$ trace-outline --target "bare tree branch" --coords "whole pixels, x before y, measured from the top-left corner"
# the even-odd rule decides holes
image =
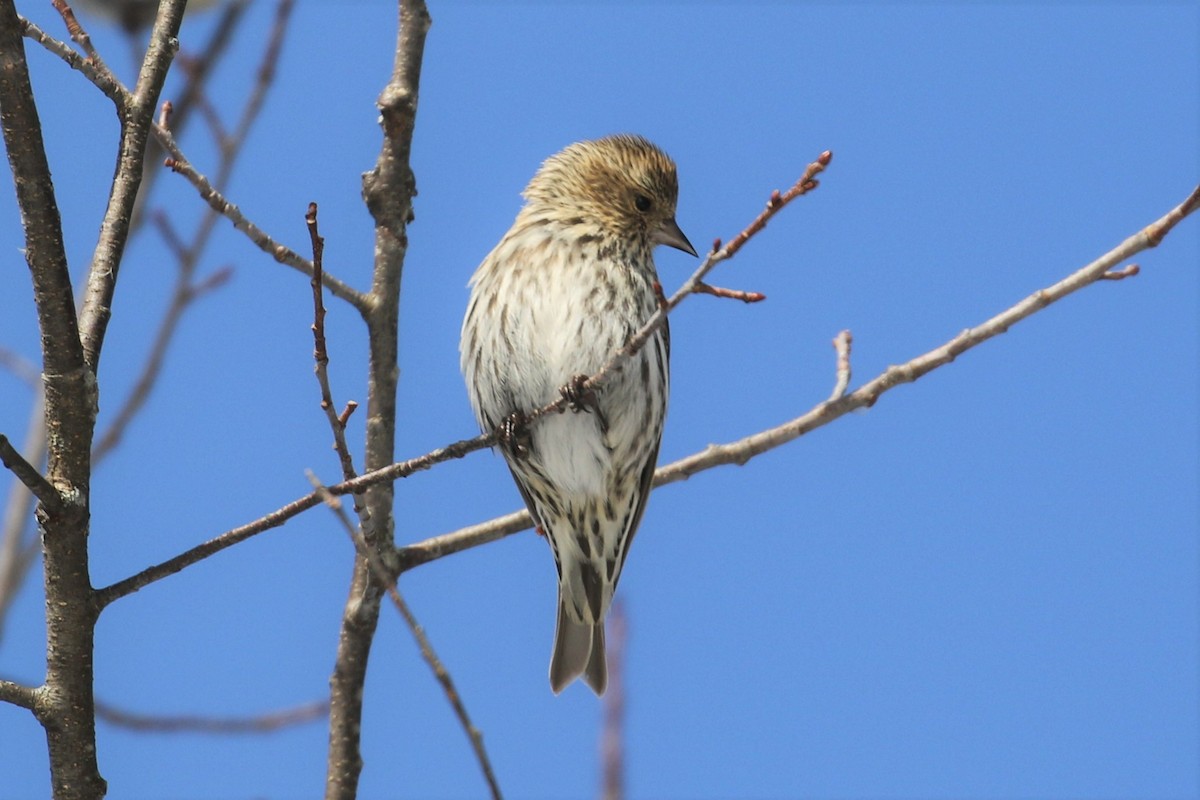
[[[37,709],[41,689],[27,686],[10,680],[0,679],[0,702],[5,702],[33,711]]]
[[[1140,267],[1136,264],[1130,264],[1119,270],[1113,270],[1103,273],[1099,278],[1109,280],[1121,280],[1138,275],[1140,272]]]
[[[424,0],[401,0],[393,71],[377,102],[384,132],[380,152],[373,169],[363,175],[362,195],[375,224],[375,252],[370,304],[362,313],[368,329],[369,359],[366,433],[364,469],[369,472],[390,464],[394,458],[398,369],[398,325],[401,278],[408,245],[407,233],[416,187],[410,161],[425,41],[431,22]],[[331,712],[325,800],[354,800],[362,767],[360,750],[362,707],[367,664],[379,613],[383,584],[376,579],[362,555],[356,555],[331,681]],[[374,552],[392,550],[394,490],[390,481],[369,487],[364,498],[363,537]]]
[[[323,262],[324,240],[319,234],[317,218],[318,207],[316,203],[310,203],[305,218],[311,241],[313,256],[313,275],[311,281],[314,309],[314,320],[313,324],[315,372],[321,393],[320,405],[325,414],[334,439],[334,447],[339,459],[343,479],[350,480],[357,476],[345,436],[345,423],[335,409],[328,372],[329,359],[324,323],[326,312],[323,301]],[[357,495],[355,501],[356,512],[362,517],[362,509]]]
[[[87,61],[96,72],[106,80],[116,84],[120,83],[92,44],[90,36],[82,27],[71,8],[64,0],[51,0],[53,6],[62,18],[71,38],[84,52]]]
[[[152,733],[195,733],[217,735],[258,734],[269,733],[322,720],[327,716],[329,704],[326,699],[283,710],[255,715],[235,717],[213,717],[198,715],[150,715],[133,713],[97,700],[95,704],[97,718],[109,724],[134,731]]]
[[[223,5],[219,19],[208,42],[197,57],[190,57],[183,52],[177,60],[187,78],[178,100],[173,102],[172,129],[176,138],[182,134],[191,118],[193,109],[202,102],[209,79],[225,53],[248,8],[250,0],[231,0]],[[134,208],[130,228],[131,235],[137,231],[145,218],[144,209],[155,181],[162,174],[163,149],[156,137],[152,137],[147,145],[143,177],[143,184]],[[279,15],[271,35],[273,39],[279,32]],[[261,89],[261,80],[256,86],[256,93]],[[224,182],[218,181],[217,186],[223,186]]]
[[[501,539],[507,536],[533,527],[532,518],[527,509],[521,509],[503,516],[462,528],[456,531],[427,539],[413,544],[400,547],[398,551],[401,566],[405,571],[452,554]]]
[[[247,218],[236,205],[232,204],[203,174],[196,170],[186,158],[171,132],[161,125],[154,125],[154,133],[170,156],[165,163],[169,168],[185,177],[196,189],[202,199],[215,211],[230,221],[235,228],[247,236],[254,245],[280,263],[293,268],[311,278],[313,271],[312,263],[284,245],[279,243]],[[326,272],[324,276],[324,284],[334,296],[346,301],[363,314],[371,307],[367,296]]]
[[[11,26],[10,12],[15,15],[11,0],[1,0],[0,5],[0,26],[3,30],[0,57],[0,100],[6,146],[21,209],[26,238],[26,259],[34,279],[34,300],[38,309],[43,351],[52,342],[61,342],[62,352],[44,365],[49,383],[74,382],[58,391],[90,391],[81,369],[82,361],[74,298],[62,243],[61,224],[43,144],[40,123],[28,81],[28,74],[19,40],[8,41],[13,30],[36,41],[85,74],[110,97],[119,102],[125,89],[100,75],[92,64],[66,45],[23,18],[16,18],[16,27]],[[16,483],[10,490],[0,547],[0,628],[32,562],[26,537],[33,495]],[[45,462],[47,440],[45,386],[38,382],[24,449],[26,461],[39,466]]]
[[[79,324],[85,359],[94,376],[97,372],[101,350],[111,311],[112,298],[129,234],[133,211],[142,182],[144,160],[149,136],[160,94],[178,45],[177,38],[186,0],[163,0],[135,88],[130,99],[117,110],[122,121],[117,168],[87,282]]]
[[[0,434],[0,462],[14,474],[39,500],[49,513],[56,513],[61,510],[63,502],[58,492],[40,473],[36,468],[24,459],[20,452],[15,449],[5,435]]]
[[[502,794],[484,747],[482,734],[473,724],[448,671],[436,653],[427,635],[398,589],[395,576],[398,572],[384,565],[380,557],[370,549],[369,545],[352,523],[337,497],[328,492],[310,471],[308,476],[316,491],[336,516],[355,547],[360,557],[367,562],[375,578],[382,583],[395,608],[404,620],[417,643],[423,658],[429,666],[444,692],[469,739],[493,798],[501,800]]]
[[[94,461],[99,462],[117,446],[129,425],[147,401],[157,381],[170,344],[185,313],[197,299],[226,282],[231,274],[229,267],[219,271],[203,281],[194,283],[194,275],[220,217],[211,207],[201,221],[190,243],[185,245],[174,232],[165,216],[156,215],[155,219],[177,258],[178,267],[171,297],[143,368],[130,393],[107,428],[98,440],[93,452]],[[258,70],[254,88],[246,102],[233,133],[220,143],[220,160],[214,186],[227,186],[250,130],[260,114],[265,97],[272,83],[294,1],[280,0],[275,21]],[[200,102],[201,95],[196,87],[207,73],[207,67],[190,81],[187,91],[189,99],[183,110]],[[222,30],[235,24],[246,5],[243,1],[226,10],[221,26]],[[135,225],[149,186],[145,185],[139,197],[131,227]],[[179,124],[182,114],[181,109],[173,107],[172,124]],[[225,37],[219,31],[213,44],[223,44]],[[146,179],[156,173],[147,162]],[[153,156],[157,148],[149,146],[147,160]]]
[[[706,294],[722,298],[739,300],[748,304],[761,302],[766,299],[766,295],[759,292],[742,290],[738,290],[712,286],[701,281],[697,281],[694,291],[698,294]]]
[[[202,224],[190,249],[178,243],[175,252],[182,263],[172,297],[139,378],[124,403],[93,450],[93,466],[110,453],[152,392],[169,344],[186,308],[205,294],[223,284],[231,274],[226,267],[197,282],[190,281],[217,216],[210,212],[211,221]],[[8,611],[39,551],[36,541],[26,541],[32,509],[31,496],[15,483],[6,508],[0,539],[0,635]],[[250,0],[233,0],[224,6],[220,20],[200,58],[187,60],[188,79],[181,99],[175,106],[173,122],[177,130],[182,127],[207,78],[227,46]],[[293,0],[281,0],[256,87],[244,111],[238,135],[222,149],[222,175],[217,185],[224,185],[250,124],[256,117],[278,56],[279,43]],[[132,102],[127,89],[109,69],[98,70],[92,58],[84,59],[66,44],[45,34],[40,28],[22,18],[23,33],[82,73],[121,109]],[[32,464],[44,464],[46,448],[42,393],[39,373],[33,368],[36,395],[23,451]],[[141,212],[155,177],[162,171],[155,140],[147,142],[146,166],[130,224],[131,237],[143,218]],[[90,44],[90,39],[66,6],[68,32]],[[191,270],[184,270],[185,262],[192,264]]]
[[[226,49],[251,0],[230,0],[225,6],[211,38],[199,57],[185,60],[185,64],[188,80],[175,107],[176,111],[175,128],[177,134],[184,128],[193,108],[200,102],[208,79]],[[85,58],[61,41],[50,36],[35,24],[22,18],[23,34],[37,42],[83,75],[115,103],[118,109],[126,107],[132,103],[127,87],[105,66],[102,70],[89,58]],[[147,145],[145,169],[130,223],[130,235],[139,227],[143,218],[141,211],[152,184],[161,171],[157,168],[162,151],[152,139]],[[83,36],[87,36],[72,13],[72,21]],[[281,0],[281,4],[290,4],[293,0]],[[72,26],[68,23],[69,34]]]
[[[16,32],[20,29],[11,0],[0,0],[0,112],[0,119],[25,233],[25,256],[32,275],[43,348],[51,360],[43,365],[49,375],[64,375],[78,372],[83,364],[72,289],[62,242],[61,222],[45,153],[40,124],[20,38]]]
[[[290,519],[320,504],[320,497],[314,492],[299,498],[260,518],[225,532],[170,559],[96,591],[96,600],[101,607],[128,595],[260,533],[282,525]],[[361,493],[373,486],[403,478],[416,472],[429,469],[439,463],[461,457],[490,445],[491,434],[457,442],[410,460],[396,463],[326,487],[331,494],[340,495]],[[458,546],[442,554],[446,555],[466,548]],[[408,553],[402,553],[402,559],[408,557]],[[427,558],[416,563],[433,559]]]
[[[38,511],[43,533],[47,643],[44,701],[35,710],[46,732],[53,792],[60,800],[103,796],[106,786],[97,765],[92,688],[96,608],[89,580],[88,543],[91,464],[90,451],[97,396],[95,374],[86,363],[63,244],[62,229],[21,36],[21,28],[12,0],[0,0],[0,121],[19,206],[41,337],[48,456],[46,477],[65,502],[52,512],[43,504]]]
[[[168,560],[97,591],[96,602],[102,608],[116,600],[122,598],[259,533],[280,526],[297,515],[320,504],[319,496],[313,492],[281,507],[275,511],[246,524],[230,530]],[[346,491],[335,491],[345,483],[330,486],[329,490],[337,495]]]
[[[833,339],[833,345],[837,355],[836,368],[836,379],[834,388],[828,400],[832,401],[841,398],[847,391],[851,377],[851,364],[850,359],[852,343],[852,333],[848,330],[843,330]]]
[[[128,89],[111,73],[106,70],[102,72],[89,60],[82,56],[65,43],[49,35],[38,26],[24,18],[20,18],[22,34],[30,38],[61,59],[69,66],[82,74],[119,107],[127,103]]]

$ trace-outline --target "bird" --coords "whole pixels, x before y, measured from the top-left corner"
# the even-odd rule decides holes
[[[512,226],[474,272],[460,340],[461,366],[475,416],[483,432],[497,432],[501,452],[535,524],[551,546],[558,577],[558,605],[549,679],[555,695],[580,677],[600,697],[607,687],[604,621],[651,488],[665,420],[669,390],[669,330],[666,321],[612,377],[590,391],[583,386],[655,313],[663,296],[652,254],[658,244],[698,255],[675,220],[678,188],[676,165],[666,153],[640,135],[620,134],[572,144],[543,162],[522,193],[525,201]],[[527,422],[526,413],[566,397],[569,410]]]
[[[158,12],[159,0],[75,0],[74,4],[90,13],[116,21],[128,34],[135,34],[150,26],[154,21]],[[187,7],[188,13],[204,8],[217,5],[217,0],[189,0]]]

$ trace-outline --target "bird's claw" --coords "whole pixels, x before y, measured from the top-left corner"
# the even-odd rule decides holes
[[[595,390],[584,387],[588,379],[588,375],[577,375],[560,389],[560,393],[570,409],[574,412],[588,412],[598,408]]]
[[[607,435],[609,427],[606,417],[600,407],[595,389],[584,387],[589,379],[587,375],[577,375],[561,388],[560,392],[567,405],[572,411],[577,413],[581,412],[594,414],[602,434]]]
[[[511,456],[519,459],[529,456],[532,441],[527,419],[525,414],[519,410],[508,415],[500,425],[497,431],[498,442],[505,451]]]

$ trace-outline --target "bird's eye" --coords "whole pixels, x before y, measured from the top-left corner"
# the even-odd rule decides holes
[[[635,198],[635,206],[639,212],[648,212],[652,206],[652,200],[647,196],[639,193]]]

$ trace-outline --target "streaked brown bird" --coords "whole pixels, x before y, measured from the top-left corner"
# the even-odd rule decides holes
[[[661,243],[697,255],[674,219],[678,189],[675,164],[662,150],[639,136],[617,135],[572,145],[546,160],[523,192],[526,202],[509,230],[476,271],[460,341],[461,365],[477,420],[484,431],[501,430],[501,450],[532,517],[551,545],[558,573],[558,611],[550,674],[551,689],[557,694],[579,676],[599,695],[606,689],[604,622],[631,542],[647,503],[661,439],[669,389],[669,330],[664,324],[636,355],[594,392],[582,394],[580,379],[595,373],[656,311],[659,293],[652,250]],[[574,411],[524,424],[524,413],[558,399],[565,392]]]

